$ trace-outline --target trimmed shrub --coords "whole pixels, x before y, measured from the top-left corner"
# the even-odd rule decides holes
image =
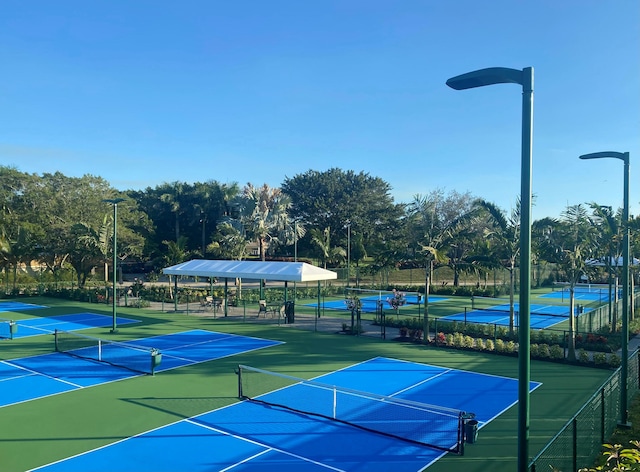
[[[531,344],[530,349],[530,356],[533,358],[539,357],[539,345],[537,344]]]
[[[539,345],[539,357],[542,359],[547,359],[551,357],[549,346],[548,344],[543,344]]]
[[[612,367],[619,367],[621,364],[621,358],[618,354],[614,353],[609,354],[608,364]]]
[[[564,352],[563,348],[559,345],[555,344],[551,346],[550,351],[550,356],[552,359],[559,360],[564,359]]]
[[[578,361],[582,363],[589,363],[590,361],[589,353],[584,349],[580,349],[578,353]]]
[[[602,352],[595,352],[593,356],[594,363],[597,365],[602,365],[606,364],[607,360],[607,358],[606,353]]]

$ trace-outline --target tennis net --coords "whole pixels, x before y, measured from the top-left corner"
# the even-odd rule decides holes
[[[13,339],[13,335],[17,328],[17,326],[14,321],[7,319],[0,319],[0,339]]]
[[[240,398],[262,403],[303,414],[307,414],[335,421],[375,433],[453,453],[462,454],[464,450],[464,422],[475,415],[440,406],[436,406],[344,388],[311,380],[307,380],[251,367],[240,365],[238,369],[238,385]]]
[[[157,349],[137,346],[125,343],[107,340],[56,329],[55,334],[55,351],[81,358],[93,360],[128,369],[138,373],[153,374],[161,359],[161,354]]]
[[[478,296],[471,297],[472,309],[482,311],[501,312],[510,313],[510,302],[508,299],[488,297]],[[530,304],[530,313],[548,316],[553,316],[569,318],[569,308],[565,305],[557,305],[549,304],[545,305],[537,304]],[[519,316],[519,305],[516,301],[514,304],[514,314]],[[581,314],[580,307],[576,306],[576,314]]]
[[[580,283],[578,284],[574,284],[574,292],[579,293],[595,293],[602,294],[615,293],[616,289],[615,283],[610,286],[607,284],[588,284]],[[571,285],[569,283],[555,282],[552,289],[554,291],[564,291],[568,293],[570,289]],[[622,290],[619,287],[618,291]]]

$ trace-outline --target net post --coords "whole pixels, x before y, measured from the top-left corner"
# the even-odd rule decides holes
[[[238,365],[238,368],[236,372],[238,380],[238,397],[239,399],[243,399],[244,397],[242,389],[242,365]]]
[[[59,330],[56,328],[54,331],[54,340],[55,350],[56,352],[60,352],[58,342],[58,338]]]
[[[150,369],[151,375],[155,375],[155,371],[156,369],[160,364],[162,360],[162,356],[161,352],[157,349],[156,348],[152,348],[150,355],[151,367]]]
[[[458,445],[457,449],[458,449],[457,453],[462,456],[464,455],[465,433],[464,428],[465,416],[466,416],[464,412],[460,412],[458,419]]]
[[[335,386],[333,388],[333,418],[336,419],[337,417],[337,390]]]

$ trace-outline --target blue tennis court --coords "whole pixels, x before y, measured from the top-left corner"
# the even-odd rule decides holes
[[[87,471],[110,471],[116,463],[119,469],[156,472],[181,470],[198,471],[270,471],[299,472],[365,470],[375,472],[413,472],[424,469],[446,454],[442,450],[359,428],[337,421],[254,401],[248,400],[171,424],[34,470],[75,472]],[[480,429],[516,403],[518,396],[518,380],[514,379],[380,357],[313,379],[325,385],[336,385],[341,388],[366,391],[407,402],[416,401],[474,413]],[[318,401],[318,395],[309,395],[308,384],[296,383],[287,387],[269,391],[263,398],[295,408]],[[354,403],[350,410],[362,411],[362,417],[371,423],[414,427],[416,423],[386,411],[388,402],[375,402],[371,404]],[[420,427],[428,434],[436,435],[431,441],[448,441],[439,437],[439,419],[420,421]],[[330,402],[313,406],[331,412],[333,406]],[[531,381],[530,390],[534,390],[541,385]]]
[[[509,326],[509,304],[504,304],[480,310],[473,310],[446,316],[438,319],[444,321],[451,321],[490,324],[505,326]],[[569,311],[567,306],[550,305],[530,304],[530,325],[532,329],[544,329],[567,320],[569,316]],[[519,304],[514,302],[514,309],[515,313],[514,320],[515,325],[519,326]],[[585,307],[584,312],[592,310]]]
[[[16,301],[0,301],[0,312],[28,310],[46,308],[45,306],[20,302]]]
[[[591,289],[576,287],[574,290],[574,300],[580,300],[591,301],[608,302],[611,296],[615,296],[615,289],[611,292],[609,292],[608,288],[604,289],[600,288],[600,289],[591,288]],[[570,298],[570,294],[569,289],[563,289],[550,292],[541,296],[541,298],[559,298],[564,301],[568,302]],[[618,292],[618,298],[622,297],[622,291],[621,288]]]
[[[104,315],[92,313],[77,313],[63,315],[16,320],[18,328],[13,335],[14,339],[53,333],[57,329],[67,331],[74,331],[94,328],[111,326],[113,321],[112,317]],[[117,325],[123,325],[140,322],[137,320],[122,317],[117,317]]]
[[[61,352],[9,360],[0,361],[0,407],[11,405],[65,392],[144,375],[124,366],[112,365],[94,360],[72,356]],[[282,342],[264,339],[200,330],[193,330],[184,332],[127,341],[130,346],[156,348],[162,353],[162,362],[154,371],[158,372],[217,359],[280,344]],[[137,363],[136,353],[132,353],[131,363]],[[146,354],[145,362],[151,363],[150,355]]]
[[[374,313],[377,311],[378,303],[382,302],[384,310],[393,310],[386,295],[379,296],[377,295],[372,295],[370,296],[364,296],[359,298],[361,305],[361,312]],[[325,301],[321,303],[321,308],[333,310],[341,310],[350,311],[348,299],[337,300]],[[417,305],[420,303],[424,303],[424,298],[418,299],[416,294],[405,294],[406,305]],[[448,299],[446,297],[436,296],[429,295],[429,303],[434,303]],[[318,303],[310,303],[303,306],[318,307]]]

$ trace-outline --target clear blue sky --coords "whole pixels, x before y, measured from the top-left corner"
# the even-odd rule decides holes
[[[579,161],[579,154],[610,150],[631,153],[631,214],[640,214],[640,3],[636,0],[402,0],[209,0],[205,1],[119,0],[2,0],[0,20],[0,163],[29,173],[61,172],[69,176],[98,175],[119,189],[142,189],[173,181],[280,185],[284,179],[311,169],[323,171],[333,167],[367,173],[390,183],[395,202],[406,202],[437,189],[472,193],[510,211],[520,192],[521,86],[500,85],[464,91],[453,91],[444,84],[452,76],[487,67],[535,68],[533,189],[536,196],[533,218],[558,217],[567,206],[594,201],[621,208],[623,164],[618,160]]]

